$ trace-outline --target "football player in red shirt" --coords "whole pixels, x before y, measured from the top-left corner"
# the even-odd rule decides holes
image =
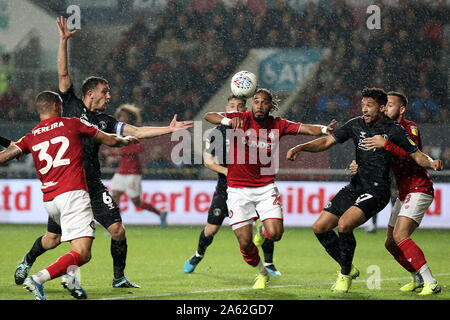
[[[253,289],[264,289],[269,279],[268,272],[260,258],[258,250],[252,239],[252,223],[259,218],[263,223],[265,237],[276,242],[280,240],[284,231],[283,222],[283,214],[278,190],[274,182],[277,168],[278,144],[279,138],[285,135],[292,135],[303,134],[316,136],[330,133],[336,126],[334,119],[329,126],[311,125],[292,122],[282,118],[269,115],[277,109],[278,101],[268,89],[259,88],[253,97],[251,105],[251,112],[244,112],[222,113],[210,112],[205,115],[205,120],[214,124],[222,124],[232,128],[227,130],[230,143],[230,148],[228,156],[227,191],[228,195],[227,204],[230,222],[238,241],[244,261],[259,270]]]
[[[418,165],[409,155],[406,151],[391,142],[386,140],[380,135],[376,135],[370,138],[366,138],[366,146],[371,149],[378,148],[383,148],[390,152],[395,157],[391,167],[394,174],[398,191],[398,195],[392,210],[388,226],[385,247],[402,266],[413,275],[413,280],[399,289],[404,292],[413,291],[422,288],[420,295],[438,294],[442,289],[432,274],[422,251],[418,245],[410,238],[415,229],[419,226],[426,211],[433,201],[434,197],[433,183],[426,169]],[[406,96],[398,92],[388,92],[388,99],[386,115],[397,122],[406,129],[411,139],[422,149],[422,143],[420,133],[416,123],[405,119],[405,114],[408,102]],[[354,162],[351,170],[354,174],[357,169]]]
[[[71,251],[62,256],[54,264],[27,278],[24,282],[24,288],[32,292],[37,300],[45,300],[43,288],[43,283],[68,273],[62,283],[71,293],[76,298],[84,300],[87,296],[74,275],[73,265],[79,267],[89,261],[91,257],[91,248],[95,233],[95,224],[86,182],[82,149],[82,137],[93,139],[97,142],[113,147],[122,147],[139,141],[134,137],[121,137],[105,133],[82,120],[75,118],[62,118],[62,99],[58,94],[50,91],[43,91],[36,99],[36,108],[40,115],[40,122],[35,128],[16,143],[11,145],[4,151],[0,153],[0,164],[31,152],[38,176],[42,183],[44,206],[49,215],[62,228],[61,241],[70,241]]]
[[[155,207],[149,202],[141,201],[142,183],[142,169],[140,155],[144,150],[144,145],[140,144],[134,144],[120,149],[120,160],[118,168],[112,179],[111,186],[113,199],[118,205],[122,195],[125,193],[129,196],[136,207],[153,212],[159,216],[161,221],[161,228],[165,228],[166,226],[167,211],[161,211]],[[140,109],[131,104],[123,104],[116,110],[115,117],[120,122],[136,126],[140,126],[141,122]]]

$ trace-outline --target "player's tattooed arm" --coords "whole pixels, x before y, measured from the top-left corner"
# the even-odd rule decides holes
[[[127,136],[123,137],[113,134],[109,134],[99,130],[93,139],[97,142],[112,147],[122,147],[127,146],[130,144],[135,144],[139,142],[139,141],[136,137],[132,136]]]
[[[6,149],[4,151],[0,152],[0,164],[2,164],[11,160],[19,157],[22,153],[22,151],[13,144],[9,144],[11,145]]]

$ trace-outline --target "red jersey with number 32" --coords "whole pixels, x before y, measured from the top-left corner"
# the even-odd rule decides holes
[[[398,196],[399,200],[404,201],[407,194],[420,192],[434,196],[433,182],[426,169],[417,164],[409,154],[401,148],[393,144],[388,141],[384,147],[393,155],[396,156],[391,167],[394,174],[398,190]],[[422,145],[420,133],[417,125],[415,122],[403,119],[399,124],[405,128],[412,140],[416,143],[420,150],[422,150]]]
[[[82,136],[93,137],[97,134],[98,129],[88,124],[77,118],[53,117],[42,121],[29,133],[22,138],[16,145],[24,154],[32,154],[38,177],[41,181],[42,185],[42,191],[44,195],[44,201],[50,201],[55,197],[65,192],[82,189],[87,191],[86,178],[84,168],[82,149]]]
[[[227,118],[240,117],[243,121],[243,127],[235,131],[230,128],[227,131],[227,136],[230,142],[230,150],[228,156],[228,166],[227,183],[229,187],[238,188],[251,188],[265,186],[275,181],[275,173],[278,168],[277,160],[278,155],[272,153],[279,151],[277,144],[282,136],[287,135],[297,135],[301,124],[289,121],[283,118],[270,116],[262,126],[254,120],[252,112],[234,112],[225,114]]]

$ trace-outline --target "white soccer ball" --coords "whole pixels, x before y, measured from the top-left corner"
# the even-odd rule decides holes
[[[231,82],[231,91],[236,97],[243,98],[251,98],[255,94],[257,87],[257,79],[256,75],[248,71],[240,71],[233,76]]]

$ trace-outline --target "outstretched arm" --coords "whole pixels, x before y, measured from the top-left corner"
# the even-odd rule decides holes
[[[317,136],[324,134],[331,134],[335,129],[337,125],[337,121],[333,119],[328,126],[318,125],[302,124],[299,129],[299,134],[301,134]]]
[[[242,127],[243,125],[243,121],[240,117],[227,118],[224,113],[214,112],[209,112],[205,114],[204,119],[209,122],[213,124],[222,124],[230,127],[233,129],[237,129]]]
[[[57,62],[57,67],[59,84],[59,88],[60,92],[65,92],[69,89],[72,84],[72,80],[68,71],[67,45],[68,39],[75,34],[77,30],[72,31],[68,31],[67,24],[67,19],[62,17],[56,19],[56,21],[58,28],[59,32],[60,40],[58,51]]]
[[[109,134],[99,130],[93,139],[97,142],[112,147],[123,147],[133,143],[134,144],[138,143],[140,141],[135,137],[131,136],[121,137],[117,135],[113,134]]]
[[[319,152],[324,151],[330,148],[337,143],[336,139],[332,135],[328,135],[328,136],[316,139],[303,144],[300,144],[290,149],[287,153],[287,159],[293,161],[298,157],[299,153],[303,151],[306,152]]]
[[[18,148],[13,145],[15,144],[11,144],[7,149],[1,152],[0,153],[0,164],[2,164],[11,160],[11,159],[18,158],[22,153],[22,151]]]
[[[123,134],[129,136],[134,136],[140,139],[147,139],[156,137],[175,132],[175,131],[188,129],[192,127],[193,121],[177,121],[177,115],[175,114],[169,126],[165,127],[149,127],[151,126],[137,127],[129,124],[125,124]]]

